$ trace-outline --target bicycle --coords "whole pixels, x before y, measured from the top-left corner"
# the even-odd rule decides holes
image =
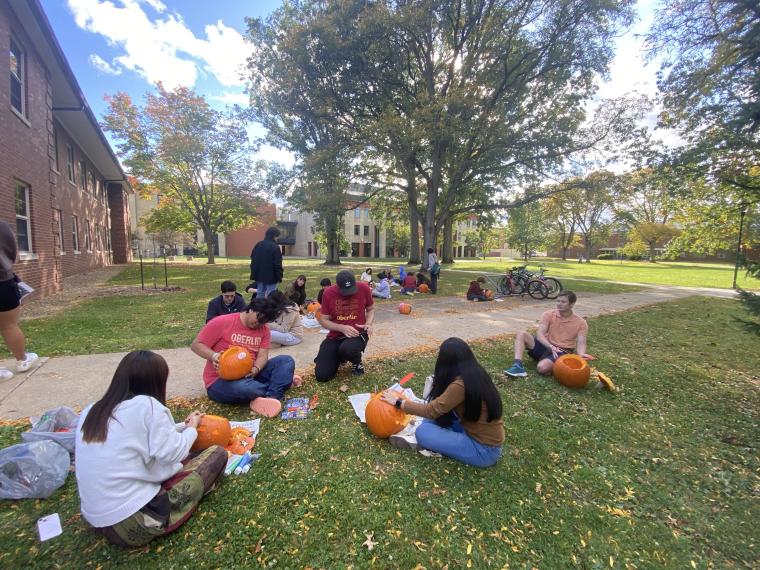
[[[532,280],[537,280],[546,285],[548,291],[546,297],[550,299],[555,299],[562,290],[562,284],[558,279],[551,277],[545,277],[546,267],[541,266],[538,272],[532,272],[527,270],[526,266],[518,267],[518,279],[524,279],[526,284]]]
[[[541,280],[527,275],[525,266],[510,268],[499,282],[497,289],[501,295],[523,295],[526,293],[536,299],[545,299],[549,293],[549,287]]]

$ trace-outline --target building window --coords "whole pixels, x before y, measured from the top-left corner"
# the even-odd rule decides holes
[[[367,208],[364,209],[364,214],[367,219],[369,219],[369,209]]]
[[[85,245],[85,249],[88,253],[92,250],[91,235],[91,225],[90,220],[85,220],[85,231],[84,235]]]
[[[32,252],[32,241],[31,222],[29,198],[29,187],[16,181],[15,193],[16,227],[16,233],[18,250],[22,252]]]
[[[355,208],[355,218],[360,218],[361,214],[361,209],[359,208]]]
[[[72,246],[75,253],[79,253],[79,238],[78,234],[79,234],[78,218],[76,215],[72,215]]]
[[[79,160],[79,185],[81,189],[86,191],[86,164],[84,160]]]
[[[11,105],[20,115],[25,116],[25,68],[24,53],[15,40],[11,37],[9,54],[10,62],[10,97]]]
[[[59,254],[64,254],[65,252],[63,233],[63,214],[61,210],[54,210],[55,216],[57,237],[58,239],[58,250]]]
[[[66,145],[67,167],[67,177],[70,182],[75,183],[75,170],[74,153],[73,149],[70,145]]]
[[[358,225],[354,225],[354,235],[359,236],[360,234],[360,226]]]
[[[312,243],[310,240],[308,243],[307,241],[307,246],[308,256],[311,257],[312,255]]]
[[[87,182],[87,191],[92,193],[95,194],[96,188],[95,183],[96,185],[94,174],[91,169],[88,173]]]
[[[366,238],[367,237],[369,236],[369,226],[365,225],[364,227],[363,234]]]

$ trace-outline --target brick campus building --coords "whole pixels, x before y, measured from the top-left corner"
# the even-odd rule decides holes
[[[43,296],[61,290],[62,278],[113,263],[125,263],[131,260],[128,196],[132,191],[116,158],[85,99],[38,0],[0,0],[0,74],[3,78],[0,82],[0,217],[16,230],[20,254],[15,266],[16,273]]]

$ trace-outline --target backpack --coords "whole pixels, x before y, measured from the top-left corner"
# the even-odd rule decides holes
[[[430,274],[433,276],[438,276],[440,273],[441,267],[440,265],[437,261],[431,266],[430,270]]]

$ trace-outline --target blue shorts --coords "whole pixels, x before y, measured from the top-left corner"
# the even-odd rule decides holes
[[[540,341],[533,335],[534,343],[534,347],[527,352],[534,360],[539,361],[547,358],[553,362],[562,355],[572,353],[571,350],[559,349],[556,358],[553,354],[551,349]]]

